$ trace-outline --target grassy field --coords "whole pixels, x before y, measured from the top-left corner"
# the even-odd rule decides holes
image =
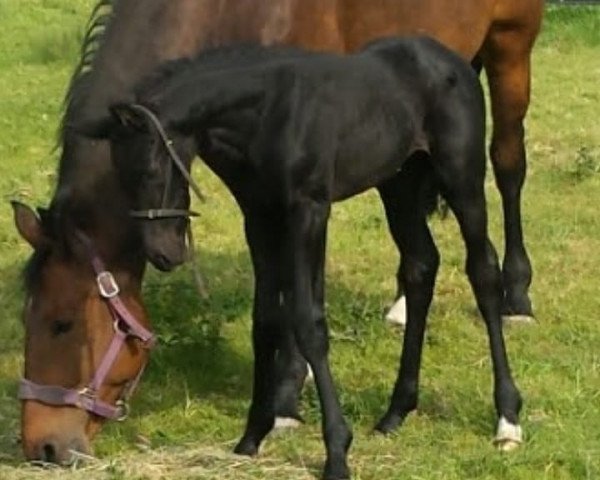
[[[331,358],[344,409],[356,433],[350,461],[356,479],[600,479],[600,254],[600,121],[600,7],[550,8],[534,56],[533,99],[528,121],[529,174],[524,196],[524,224],[535,273],[532,294],[538,322],[535,326],[511,326],[506,333],[514,374],[526,401],[522,417],[527,442],[516,452],[500,455],[490,443],[494,426],[490,361],[484,329],[474,310],[474,302],[463,271],[464,254],[454,219],[432,221],[442,260],[424,355],[420,406],[398,433],[386,439],[371,433],[372,426],[386,408],[395,375],[402,333],[385,325],[381,315],[393,295],[397,255],[388,236],[378,199],[373,192],[334,207],[328,259],[328,313],[333,337]],[[0,190],[3,202],[0,212],[0,478],[9,480],[42,478],[79,479],[195,478],[202,479],[312,479],[319,474],[324,459],[316,394],[311,385],[306,388],[302,409],[308,423],[296,431],[271,435],[257,459],[239,458],[229,453],[243,427],[251,389],[251,353],[249,339],[252,278],[238,211],[222,186],[203,166],[194,172],[210,198],[194,228],[204,270],[210,281],[211,298],[204,303],[195,296],[191,273],[187,268],[166,276],[150,270],[145,287],[148,306],[161,341],[133,404],[133,415],[124,423],[109,425],[95,443],[98,460],[70,471],[43,471],[24,465],[17,440],[19,405],[15,398],[22,362],[22,344],[20,271],[30,251],[14,230],[8,199],[16,198],[34,205],[47,203],[52,191],[57,154],[53,149],[63,92],[76,59],[83,26],[93,0],[0,0]],[[499,199],[489,175],[488,187],[493,239],[501,250]]]

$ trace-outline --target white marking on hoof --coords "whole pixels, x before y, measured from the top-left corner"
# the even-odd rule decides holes
[[[290,417],[276,417],[274,427],[276,429],[294,429],[300,427],[302,424],[302,422],[294,418]]]
[[[502,315],[502,319],[504,323],[513,324],[532,324],[536,323],[535,318],[529,315],[520,315],[517,314],[513,315]]]
[[[307,362],[307,374],[305,378],[305,383],[311,381],[311,382],[314,381],[314,374],[309,364]]]
[[[521,426],[510,423],[505,417],[501,417],[499,421],[496,435],[494,442],[501,451],[507,452],[515,449],[523,442]]]
[[[386,321],[393,325],[404,326],[406,325],[406,300],[404,295],[401,295],[388,312],[385,317]]]

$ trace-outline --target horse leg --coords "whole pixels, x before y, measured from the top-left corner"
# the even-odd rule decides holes
[[[532,321],[533,315],[528,290],[531,283],[532,273],[531,264],[524,244],[521,217],[521,193],[526,173],[526,155],[524,143],[524,128],[523,123],[529,103],[530,95],[530,54],[535,34],[510,30],[503,28],[492,28],[482,50],[482,58],[487,75],[490,89],[493,123],[493,130],[490,151],[496,182],[502,198],[504,218],[505,251],[502,271],[504,291],[503,316],[508,320]]]
[[[458,220],[467,251],[466,271],[477,301],[478,306],[486,325],[490,345],[494,379],[494,397],[498,420],[496,440],[501,449],[509,450],[522,441],[518,417],[522,402],[520,394],[512,378],[504,342],[501,316],[502,300],[502,277],[495,250],[489,239],[487,231],[487,216],[484,190],[485,158],[483,151],[470,155],[467,148],[459,149],[459,154],[452,154],[452,145],[457,145],[457,139],[453,137],[446,149],[443,145],[439,150],[444,154],[435,160],[440,175],[442,188],[449,205]]]
[[[246,212],[245,219],[245,232],[252,259],[255,277],[255,288],[252,335],[255,361],[254,366],[254,378],[252,399],[245,432],[234,451],[239,454],[252,455],[257,453],[261,442],[274,425],[275,415],[276,368],[275,359],[277,347],[281,350],[285,327],[281,295],[282,286],[281,270],[282,248],[281,243],[282,231],[280,219]]]
[[[396,428],[412,410],[417,408],[420,365],[427,313],[432,299],[435,280],[439,264],[439,256],[426,222],[425,208],[423,204],[424,180],[425,176],[431,169],[428,159],[421,156],[417,156],[407,162],[401,173],[379,186],[379,192],[384,205],[390,231],[401,253],[401,262],[399,270],[399,277],[405,288],[407,308],[407,321],[399,371],[388,410],[375,429],[386,434]]]
[[[347,464],[347,453],[352,440],[352,434],[344,419],[328,363],[329,340],[324,308],[324,271],[327,223],[331,205],[301,199],[290,208],[288,219],[286,259],[289,273],[289,289],[286,288],[285,305],[289,310],[294,335],[301,353],[308,362],[313,372],[321,406],[323,435],[327,453],[324,475],[324,479],[349,479],[349,470]]]
[[[298,411],[300,396],[308,372],[306,361],[301,355],[296,343],[293,332],[290,328],[285,328],[281,335],[280,342],[276,357],[276,377],[275,410],[276,415],[275,424],[275,428],[294,428],[299,426],[304,421]]]

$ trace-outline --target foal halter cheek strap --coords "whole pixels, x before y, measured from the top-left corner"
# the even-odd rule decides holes
[[[96,282],[100,296],[104,299],[113,318],[114,334],[109,346],[91,380],[86,386],[80,389],[70,389],[58,386],[37,384],[24,378],[20,380],[18,398],[22,400],[33,400],[53,406],[73,406],[108,419],[123,420],[128,415],[129,409],[127,401],[135,389],[145,369],[145,364],[140,370],[136,377],[129,382],[114,405],[109,404],[98,397],[98,392],[115,362],[128,337],[138,338],[143,343],[145,348],[151,348],[155,342],[155,335],[139,323],[119,297],[119,288],[112,274],[105,268],[104,264],[95,251],[89,238],[79,231],[77,236],[90,252],[92,266],[96,275]]]
[[[144,115],[154,126],[171,160],[168,165],[166,184],[160,208],[144,210],[134,210],[129,213],[133,218],[149,220],[168,218],[176,218],[183,217],[198,216],[197,213],[189,210],[165,208],[166,203],[170,187],[172,175],[172,165],[175,165],[190,187],[199,200],[205,201],[205,197],[202,193],[198,185],[194,180],[173,146],[173,142],[168,136],[158,117],[148,108],[140,104],[133,104],[131,107]]]
[[[157,209],[135,210],[129,212],[131,217],[144,220],[149,220],[198,216],[196,212],[189,210],[165,208],[171,183],[172,175],[172,166],[175,165],[190,187],[198,199],[203,202],[206,200],[199,187],[192,177],[174,148],[172,140],[168,136],[156,114],[146,107],[140,104],[134,104],[130,107],[140,112],[153,124],[160,137],[163,144],[167,151],[172,162],[169,162],[168,166],[165,190],[163,192],[161,207]],[[189,254],[198,291],[202,298],[208,298],[208,293],[203,276],[200,272],[197,263],[197,255],[194,246],[191,224],[188,221],[187,231]]]

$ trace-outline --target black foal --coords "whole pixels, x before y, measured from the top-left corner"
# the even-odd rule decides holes
[[[522,403],[508,366],[501,324],[502,279],[495,250],[488,238],[484,185],[485,163],[485,126],[483,94],[477,78],[469,65],[435,41],[425,38],[389,39],[374,42],[357,55],[311,54],[272,48],[244,47],[210,52],[194,61],[171,63],[136,90],[136,104],[114,106],[113,116],[92,128],[91,135],[112,137],[113,158],[137,208],[187,209],[190,201],[185,178],[171,172],[171,159],[165,144],[172,145],[188,169],[196,152],[218,174],[234,195],[243,212],[256,281],[253,320],[255,363],[254,386],[246,430],[234,451],[254,455],[275,421],[276,356],[293,357],[296,346],[313,370],[321,404],[326,452],[325,479],[349,478],[346,456],[353,436],[344,419],[328,363],[329,340],[324,308],[324,273],[327,227],[331,204],[374,187],[380,192],[393,238],[401,253],[399,276],[405,288],[408,318],[399,373],[388,410],[376,427],[384,433],[393,430],[417,405],[420,363],[427,312],[431,302],[439,257],[426,221],[425,198],[432,184],[439,188],[459,222],[467,251],[466,270],[488,330],[495,382],[494,395],[498,419],[497,441],[507,448],[522,440],[517,418]],[[142,224],[146,248],[152,250],[183,236],[185,219],[164,219]]]

